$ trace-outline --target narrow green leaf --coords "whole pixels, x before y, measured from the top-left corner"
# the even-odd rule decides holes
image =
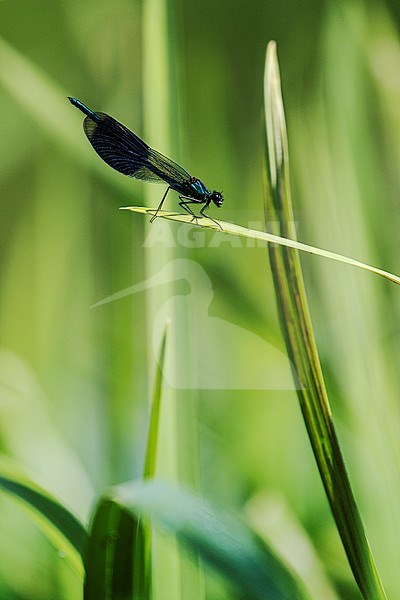
[[[168,321],[165,326],[156,367],[155,377],[153,387],[153,394],[151,406],[149,431],[147,440],[144,473],[144,479],[152,478],[155,474],[158,445],[159,424],[161,403],[164,364],[166,348],[167,335],[169,324]],[[142,528],[142,533],[136,541],[136,549],[134,567],[134,581],[138,583],[139,590],[146,590],[150,599],[152,592],[152,534],[150,522],[141,518],[137,526]],[[137,598],[144,598],[143,594]]]
[[[167,321],[164,331],[161,343],[160,351],[157,363],[153,389],[153,394],[151,408],[149,431],[147,441],[144,474],[144,478],[152,478],[155,474],[155,468],[157,455],[159,423],[161,400],[164,362],[165,357],[167,334],[169,323]]]
[[[231,223],[222,221],[218,221],[220,227],[209,219],[201,217],[197,218],[197,224],[193,223],[193,218],[189,215],[179,214],[162,210],[158,212],[158,217],[187,224],[196,225],[219,232],[238,236],[251,239],[255,239],[269,243],[295,249],[327,258],[357,267],[378,275],[395,283],[400,285],[400,277],[391,273],[351,258],[299,242],[297,240],[266,232],[250,229]],[[136,206],[129,207],[121,207],[121,210],[128,210],[139,213],[154,215],[156,209]]]
[[[354,576],[364,598],[371,600],[381,600],[386,598],[369,545],[362,520],[350,484],[336,434],[311,322],[299,256],[297,250],[270,245],[269,252],[282,328],[297,385],[299,401],[323,484]],[[295,238],[296,234],[291,201],[289,174],[288,146],[275,43],[270,43],[267,52],[265,77],[266,171],[266,211],[269,222],[275,223],[275,233]]]
[[[7,465],[2,461],[0,467],[0,488],[12,495],[22,503],[41,530],[56,548],[62,557],[68,561],[76,572],[83,577],[83,554],[87,536],[85,528],[75,516],[54,498],[14,467]]]
[[[139,519],[122,510],[114,503],[107,500],[100,500],[95,511],[90,531],[85,560],[86,574],[84,589],[84,600],[131,600],[148,600],[149,596],[142,589],[138,589],[139,582],[134,582],[133,577],[136,545],[142,546],[143,542],[139,540],[142,534]]]
[[[257,536],[239,519],[216,509],[207,502],[186,491],[156,480],[145,482],[132,482],[112,488],[104,497],[103,502],[110,502],[133,515],[144,515],[172,534],[194,554],[198,554],[240,591],[247,600],[287,600],[301,600],[308,597],[301,584],[297,581],[289,570]]]

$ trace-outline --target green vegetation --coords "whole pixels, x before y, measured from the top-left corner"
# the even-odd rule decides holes
[[[237,3],[217,2],[181,3],[165,0],[98,2],[10,2],[0,2],[0,101],[2,112],[0,299],[0,490],[0,597],[9,600],[129,600],[147,600],[376,599],[397,597],[400,523],[398,368],[400,353],[398,326],[398,265],[400,120],[399,7],[388,2],[301,3]],[[79,116],[66,99],[70,94],[115,117],[226,197],[222,209],[210,208],[210,214],[223,224],[223,233],[210,221],[190,226],[190,216],[177,216],[178,200],[171,192],[163,215],[150,227],[147,217],[117,210],[123,205],[144,212],[157,206],[164,188],[123,178],[99,160],[84,137]],[[274,45],[270,46],[263,92],[264,49],[270,39],[277,39],[288,134],[287,140]]]

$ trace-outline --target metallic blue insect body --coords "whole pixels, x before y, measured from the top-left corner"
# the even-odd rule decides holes
[[[110,166],[122,174],[141,180],[149,182],[166,182],[168,186],[155,213],[150,221],[154,221],[170,189],[177,191],[180,199],[179,205],[196,219],[198,219],[189,205],[196,204],[202,204],[206,205],[199,211],[201,215],[210,219],[220,227],[219,223],[204,213],[212,201],[217,207],[221,207],[223,200],[222,193],[215,191],[211,191],[198,179],[192,176],[178,164],[150,147],[134,133],[109,115],[101,112],[95,112],[90,109],[78,99],[69,97],[70,102],[86,115],[83,125],[84,131],[89,141],[99,156]]]

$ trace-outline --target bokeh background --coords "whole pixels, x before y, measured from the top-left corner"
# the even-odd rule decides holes
[[[287,558],[297,557],[299,569],[318,598],[359,599],[322,489],[287,368],[265,248],[159,220],[151,227],[142,216],[117,210],[131,204],[155,206],[163,193],[163,187],[131,181],[108,168],[93,152],[81,129],[82,115],[67,102],[67,95],[78,97],[92,108],[111,114],[226,197],[222,210],[209,209],[214,218],[263,228],[261,110],[265,50],[269,39],[277,40],[288,128],[294,203],[299,240],[363,260],[399,274],[400,184],[400,5],[395,0],[326,2],[262,1],[115,1],[5,0],[0,3],[0,190],[0,449],[86,521],[95,498],[106,486],[141,476],[155,357],[165,316],[171,317],[168,347],[171,377],[166,383],[165,402],[173,407],[162,421],[161,475],[177,479],[228,509],[243,510]],[[400,521],[399,288],[363,272],[313,256],[302,259],[319,349],[341,443],[377,564],[390,598],[399,598],[398,576]],[[80,584],[19,505],[3,495],[0,499],[0,597],[12,600],[36,600],[81,598]],[[146,289],[91,309],[101,299],[152,278]],[[230,591],[210,582],[207,598],[234,598]],[[167,206],[178,207],[172,193]],[[192,588],[184,599],[198,598]]]

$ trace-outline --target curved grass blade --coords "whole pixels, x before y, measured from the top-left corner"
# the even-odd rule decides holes
[[[312,254],[327,258],[369,271],[386,279],[400,285],[400,277],[389,272],[348,257],[299,242],[291,237],[286,237],[266,232],[250,229],[231,223],[222,221],[218,221],[219,226],[209,219],[198,217],[196,223],[202,227],[214,230],[220,232],[246,238],[255,239],[268,243],[295,249]],[[186,215],[160,210],[157,216],[165,219],[193,225],[193,217]],[[121,210],[128,210],[145,214],[154,215],[156,209],[136,206],[129,207],[121,207]]]
[[[216,509],[207,502],[183,490],[159,481],[154,480],[146,482],[129,483],[113,487],[104,498],[102,502],[108,502],[136,517],[143,515],[174,535],[192,554],[199,555],[240,591],[243,598],[250,600],[283,600],[289,598],[296,600],[304,600],[308,597],[302,585],[264,543],[241,521]]]
[[[14,467],[6,465],[2,461],[0,468],[0,489],[12,495],[23,504],[37,525],[64,558],[79,575],[83,577],[83,556],[87,535],[85,528],[75,516],[54,498]]]
[[[355,579],[364,598],[371,600],[384,600],[386,596],[378,574],[359,511],[350,484],[334,425],[311,322],[299,256],[296,250],[270,245],[269,252],[282,328],[294,373],[298,380],[297,391],[301,408],[323,484]],[[266,210],[269,220],[274,222],[278,233],[293,239],[296,235],[291,200],[289,174],[288,146],[275,43],[270,42],[267,52],[265,75],[266,175]]]

